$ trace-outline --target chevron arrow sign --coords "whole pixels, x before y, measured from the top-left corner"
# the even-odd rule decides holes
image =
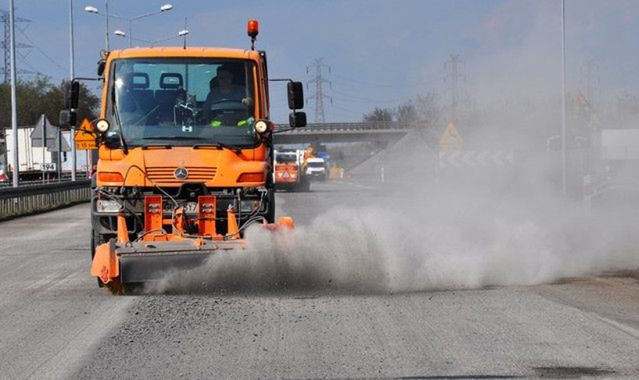
[[[440,168],[453,168],[484,167],[503,167],[512,165],[514,161],[514,155],[512,151],[439,151],[439,164]]]

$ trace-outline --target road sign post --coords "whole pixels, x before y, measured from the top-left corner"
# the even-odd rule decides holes
[[[41,164],[42,174],[42,182],[45,183],[45,169],[47,141],[46,129],[47,125],[46,121],[46,117],[43,118],[42,131],[42,160]]]

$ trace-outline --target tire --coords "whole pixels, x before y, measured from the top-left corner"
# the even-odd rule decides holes
[[[274,223],[275,221],[275,190],[273,189],[269,189],[267,195],[267,200],[268,204],[267,211],[265,215],[265,217],[267,221],[267,223]]]
[[[91,260],[93,261],[95,254],[97,246],[101,244],[97,242],[101,241],[100,240],[100,236],[92,228],[91,233]]]
[[[303,176],[301,182],[300,187],[302,192],[309,192],[310,190],[311,183],[310,179],[306,176]]]
[[[91,259],[93,260],[97,246],[98,246],[107,242],[108,242],[109,238],[107,235],[102,235],[92,230],[91,233]]]
[[[104,236],[97,233],[92,229],[91,232],[91,260],[93,263],[93,260],[97,246],[98,246],[104,243]],[[98,285],[101,289],[104,285],[102,281],[101,281],[99,277],[96,277]]]

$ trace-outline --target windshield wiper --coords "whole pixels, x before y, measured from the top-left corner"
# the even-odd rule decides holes
[[[202,137],[196,136],[158,136],[154,137],[144,137],[141,139],[146,140],[205,140],[207,139]]]
[[[203,144],[201,143],[192,145],[193,149],[210,148],[215,148],[220,150],[227,149],[239,153],[241,152],[241,148],[237,146],[229,145],[224,143],[218,142],[208,142]],[[199,141],[204,140],[208,140],[207,138],[196,136],[159,136],[157,137],[145,137],[141,139],[146,140],[183,140],[181,141],[190,140],[197,140]]]
[[[148,150],[152,148],[156,148],[171,149],[173,148],[173,145],[167,144],[149,144],[147,145],[143,145],[142,148],[144,150]]]
[[[239,156],[241,153],[241,147],[224,144],[224,143],[217,142],[215,143],[211,143],[194,145],[194,149],[208,148],[210,147],[215,148],[219,150],[227,149],[233,152],[237,155]]]
[[[237,153],[238,153],[242,150],[239,147],[225,144],[218,142],[214,142],[216,143],[198,144],[193,146],[194,149],[204,148],[211,147],[216,148],[220,150],[225,149],[231,150]]]

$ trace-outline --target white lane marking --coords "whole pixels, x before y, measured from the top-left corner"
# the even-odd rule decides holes
[[[616,328],[621,331],[626,333],[632,336],[637,339],[639,339],[639,329],[629,326],[608,318],[600,316],[600,315],[593,313],[594,317],[599,320],[608,324]]]
[[[63,339],[60,349],[56,353],[45,360],[29,374],[27,378],[38,379],[61,379],[68,378],[80,369],[86,357],[91,357],[96,351],[101,340],[126,318],[126,310],[136,297],[115,297],[102,304],[86,317],[84,326],[75,330],[73,334],[67,335],[67,339]],[[78,321],[73,321],[77,325]]]

